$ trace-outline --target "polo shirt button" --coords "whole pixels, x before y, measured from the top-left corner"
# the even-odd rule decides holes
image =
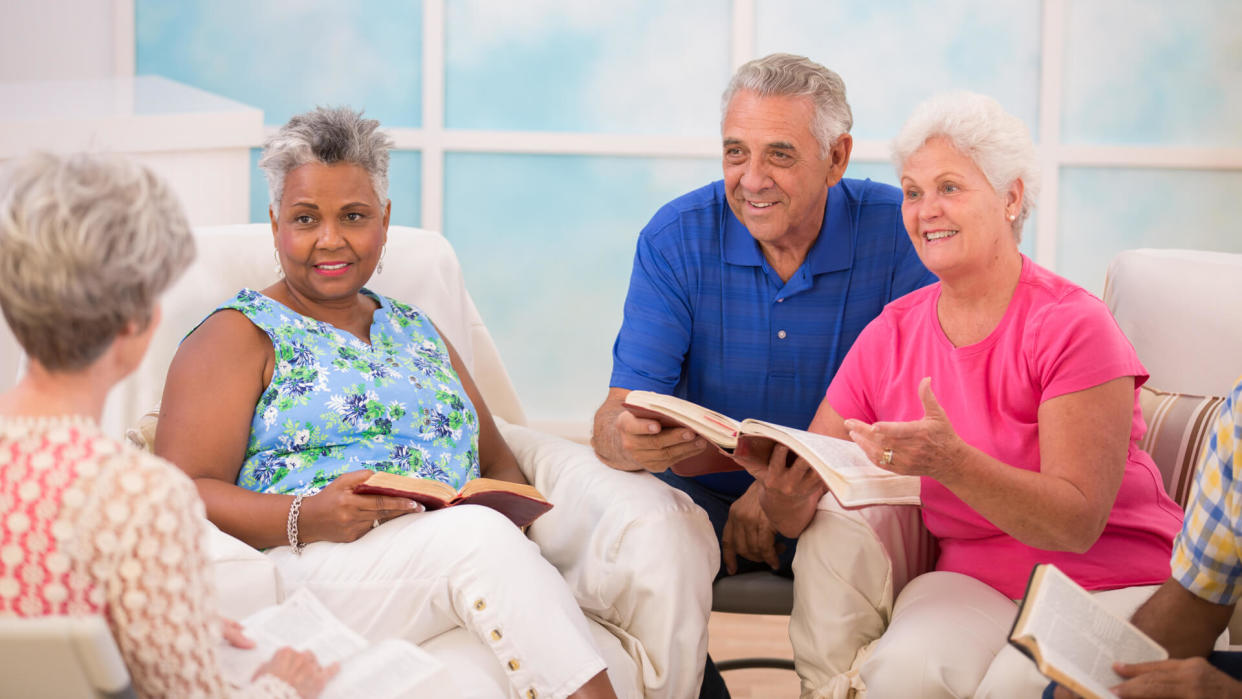
[[[784,300],[784,298],[778,298],[777,301],[777,303],[782,303]]]
[[[777,335],[779,339],[785,339],[787,335],[786,331],[785,330],[782,330],[778,331]]]

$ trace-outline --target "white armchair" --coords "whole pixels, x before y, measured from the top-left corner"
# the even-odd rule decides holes
[[[705,514],[683,495],[646,474],[616,472],[599,462],[588,447],[531,430],[497,351],[464,284],[459,264],[449,242],[438,233],[393,225],[390,229],[384,274],[373,277],[368,288],[424,309],[462,356],[527,478],[557,506],[529,529],[529,535],[564,576],[591,622],[594,639],[608,662],[608,671],[619,696],[685,697],[697,694],[705,643],[700,624],[683,624],[684,619],[706,619],[710,604],[710,583],[718,558],[716,539]],[[270,227],[266,223],[197,229],[198,259],[162,300],[163,321],[140,368],[111,394],[102,425],[110,434],[119,434],[159,401],[167,368],[181,339],[216,307],[242,287],[261,288],[275,279]],[[237,618],[285,597],[279,573],[263,554],[212,527],[207,546],[214,567],[222,611]],[[469,696],[501,696],[507,692],[502,672],[485,646],[459,628],[422,644],[471,686],[458,689]]]

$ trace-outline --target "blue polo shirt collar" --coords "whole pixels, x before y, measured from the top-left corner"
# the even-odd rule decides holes
[[[841,182],[829,190],[821,230],[800,271],[809,271],[812,275],[843,270],[849,268],[853,259],[853,224],[851,220]],[[724,225],[723,256],[726,263],[744,266],[763,266],[765,261],[759,246],[746,228],[736,217],[730,207],[724,206]]]

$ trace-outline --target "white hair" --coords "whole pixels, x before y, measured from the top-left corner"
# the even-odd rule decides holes
[[[391,138],[378,130],[378,120],[362,118],[362,112],[343,107],[333,108],[318,107],[313,110],[293,117],[266,141],[258,165],[264,172],[268,181],[270,201],[274,207],[279,207],[286,177],[295,168],[313,162],[328,164],[343,162],[358,165],[368,173],[376,196],[382,205],[387,202],[389,152],[394,144]]]
[[[1015,240],[1020,240],[1024,223],[1037,203],[1040,187],[1039,168],[1034,146],[1028,129],[1022,121],[1008,112],[993,98],[971,92],[953,92],[932,97],[916,107],[892,144],[892,158],[900,177],[906,161],[930,139],[937,137],[943,138],[975,163],[998,194],[1003,194],[1017,181],[1023,182],[1023,195],[1020,209],[1011,225]]]
[[[852,113],[846,98],[845,84],[838,74],[805,57],[783,53],[775,53],[746,63],[739,67],[722,95],[722,123],[727,114],[729,104],[738,91],[751,91],[762,97],[773,96],[805,97],[809,99],[813,107],[811,130],[820,147],[822,157],[826,157],[837,139],[852,128]]]
[[[38,153],[9,164],[0,200],[0,307],[19,344],[31,358],[52,372],[80,370],[95,361],[131,321],[143,329],[150,322],[158,297],[193,259],[195,251],[191,230],[179,202],[169,186],[146,167],[119,156],[81,154],[66,156]]]

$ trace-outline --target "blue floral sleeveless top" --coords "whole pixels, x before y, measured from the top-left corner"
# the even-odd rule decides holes
[[[216,310],[237,309],[271,338],[276,356],[271,382],[257,404],[238,485],[258,493],[313,494],[343,473],[365,468],[427,478],[458,487],[479,475],[477,415],[448,356],[447,347],[428,318],[419,310],[364,289],[360,292],[379,303],[370,328],[371,345],[343,330],[301,314],[256,291],[246,288]]]

